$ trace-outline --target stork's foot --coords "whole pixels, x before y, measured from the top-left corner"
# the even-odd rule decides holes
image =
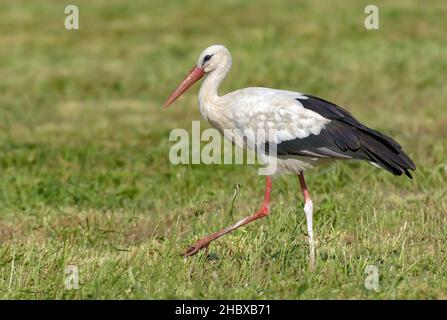
[[[197,241],[191,246],[187,249],[183,255],[186,257],[196,255],[200,250],[205,249],[207,254],[208,250],[209,243],[213,240],[206,238],[202,238]]]
[[[264,201],[262,206],[260,210],[254,214],[243,219],[232,225],[199,240],[189,247],[183,255],[187,257],[197,254],[201,249],[207,249],[210,242],[244,225],[256,220],[264,217],[269,214],[270,200],[270,195],[272,182],[270,176],[267,176],[266,181],[266,187],[264,197]]]

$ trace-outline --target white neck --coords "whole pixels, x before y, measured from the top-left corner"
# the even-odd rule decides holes
[[[206,76],[201,86],[199,93],[199,105],[202,110],[211,105],[216,105],[219,99],[218,90],[221,83],[225,78],[231,68],[231,58],[221,64],[214,70],[209,72]]]

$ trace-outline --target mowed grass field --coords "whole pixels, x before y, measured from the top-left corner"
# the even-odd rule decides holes
[[[447,299],[447,184],[447,18],[446,1],[374,1],[380,11],[380,30],[372,31],[364,29],[364,9],[371,1],[243,1],[98,1],[74,0],[80,11],[80,30],[67,31],[64,27],[64,1],[0,1],[0,299],[158,299],[162,298],[239,299]],[[254,212],[262,199],[265,178],[257,174],[257,166],[227,165],[172,165],[169,161],[169,132],[176,127],[191,130],[191,121],[201,119],[197,106],[197,85],[167,110],[162,109],[163,102],[196,61],[203,48],[216,43],[227,45],[233,56],[233,68],[220,93],[249,86],[263,86],[287,89],[313,94],[337,103],[353,113],[360,121],[397,139],[418,165],[413,179],[393,176],[366,163],[342,162],[307,173],[307,180],[314,200],[317,249],[317,271],[309,272],[305,217],[297,177],[288,176],[274,180],[271,215],[212,243],[208,257],[202,253],[186,260],[179,255],[195,240]],[[378,267],[380,291],[367,290],[364,285],[366,265]],[[66,266],[78,267],[79,289],[65,288]],[[231,210],[236,184],[242,185]],[[202,119],[202,129],[209,127]]]

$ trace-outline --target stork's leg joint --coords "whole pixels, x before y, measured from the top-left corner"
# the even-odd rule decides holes
[[[270,210],[269,206],[262,205],[264,206],[259,210],[258,215],[262,217],[264,217],[268,215],[269,215]]]

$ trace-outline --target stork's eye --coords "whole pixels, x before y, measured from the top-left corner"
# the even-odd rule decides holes
[[[210,60],[213,55],[206,55],[203,60],[203,63],[205,63]]]

